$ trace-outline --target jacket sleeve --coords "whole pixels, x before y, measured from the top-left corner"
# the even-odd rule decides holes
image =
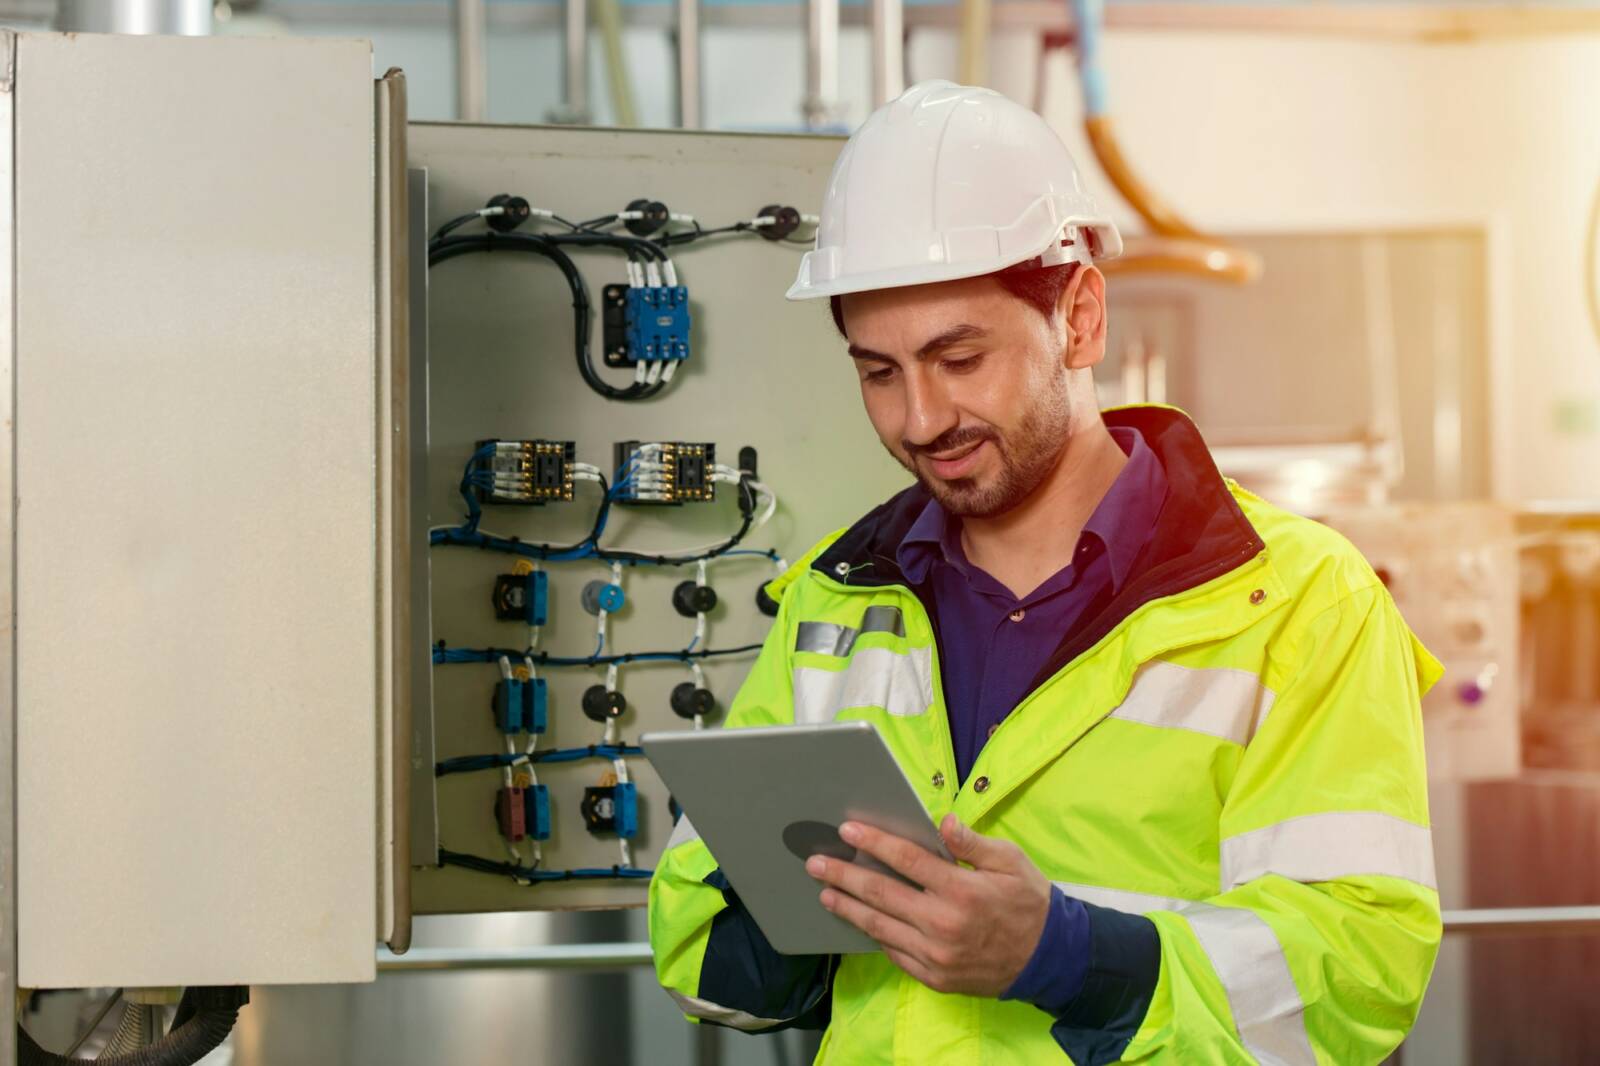
[[[1220,825],[1220,892],[1208,900],[1146,915],[1159,934],[1159,969],[1132,998],[1144,1011],[1129,1011],[1129,990],[1142,982],[1125,974],[1097,1018],[1137,1019],[1135,1032],[1075,1028],[1064,1018],[1053,1031],[1079,1062],[1160,1061],[1346,1066],[1380,1062],[1400,1043],[1417,1016],[1442,933],[1428,818],[1420,697],[1441,673],[1439,665],[1413,637],[1385,589],[1377,584],[1352,591],[1316,614],[1277,650],[1268,677],[1278,681],[1275,699],[1246,752],[1223,807]],[[1127,936],[1104,945],[1113,963]]]
[[[658,981],[691,1020],[700,1020],[752,1032],[773,1031],[784,1028],[825,1028],[829,1017],[832,956],[785,956],[774,950],[727,881],[686,815],[680,816],[650,882],[648,922]],[[786,595],[757,660],[729,710],[726,728],[793,723],[792,678],[788,633],[791,596]]]

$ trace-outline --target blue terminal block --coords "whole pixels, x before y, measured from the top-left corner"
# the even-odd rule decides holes
[[[525,828],[527,835],[533,839],[542,841],[549,839],[551,832],[551,812],[548,787],[539,783],[523,790],[523,797]]]
[[[548,691],[546,682],[542,677],[530,681],[504,680],[497,682],[494,692],[493,709],[496,726],[502,733],[509,735],[521,733],[541,734],[546,730],[548,713]]]
[[[527,624],[531,626],[542,626],[548,623],[548,575],[543,571],[534,571],[526,576],[526,584],[524,598]]]
[[[637,361],[685,360],[689,357],[690,316],[687,288],[683,286],[635,286],[626,290],[626,336],[630,359]]]
[[[536,678],[528,682],[521,683],[524,691],[522,727],[524,731],[531,734],[543,734],[547,727],[548,705],[548,688],[544,678]]]
[[[522,732],[523,700],[524,683],[516,680],[501,680],[496,683],[492,704],[496,727],[500,732],[510,735]]]
[[[614,804],[615,832],[618,837],[626,839],[636,835],[638,828],[638,811],[636,785],[630,782],[622,782],[614,786]]]

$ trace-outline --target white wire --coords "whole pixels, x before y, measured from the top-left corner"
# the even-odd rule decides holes
[[[624,760],[619,757],[612,760],[618,785],[629,783],[628,769]],[[619,838],[621,858],[621,865],[625,867],[631,867],[633,862],[630,844],[627,838]]]
[[[670,383],[675,375],[680,360],[672,360],[667,363],[661,378],[663,384]]]
[[[669,258],[662,265],[663,275],[667,286],[675,287],[679,284],[674,264]]]
[[[650,372],[648,376],[648,384],[655,384],[660,381],[663,371],[663,360],[657,360],[652,363]]]
[[[649,287],[661,288],[662,280],[661,273],[656,262],[652,260],[646,262],[644,268],[646,280]]]
[[[691,646],[697,648],[704,647],[707,635],[707,620],[705,611],[697,611],[695,617],[695,626]],[[696,564],[696,574],[695,583],[698,588],[704,588],[707,584],[707,560],[701,559]],[[697,678],[700,676],[698,664],[693,664]]]

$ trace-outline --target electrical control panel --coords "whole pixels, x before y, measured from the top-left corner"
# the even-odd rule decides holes
[[[720,728],[777,611],[767,584],[825,533],[859,517],[905,485],[905,474],[882,450],[860,410],[856,384],[825,308],[784,302],[812,222],[803,212],[823,190],[839,141],[770,137],[753,159],[748,137],[480,127],[413,125],[412,162],[428,169],[431,602],[434,762],[419,768],[412,788],[437,810],[412,885],[421,913],[638,906],[678,810],[637,744],[648,730]],[[589,348],[577,332],[568,262],[588,295]]]

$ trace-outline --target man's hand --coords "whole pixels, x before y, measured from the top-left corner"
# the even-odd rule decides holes
[[[952,855],[973,868],[955,865],[907,840],[852,821],[840,826],[841,838],[924,888],[920,891],[888,876],[818,854],[807,861],[807,872],[828,886],[820,895],[822,905],[878,941],[892,962],[929,988],[941,992],[996,997],[1008,989],[1029,961],[1043,931],[1051,896],[1051,884],[1015,843],[979,835],[948,814],[939,829]]]

